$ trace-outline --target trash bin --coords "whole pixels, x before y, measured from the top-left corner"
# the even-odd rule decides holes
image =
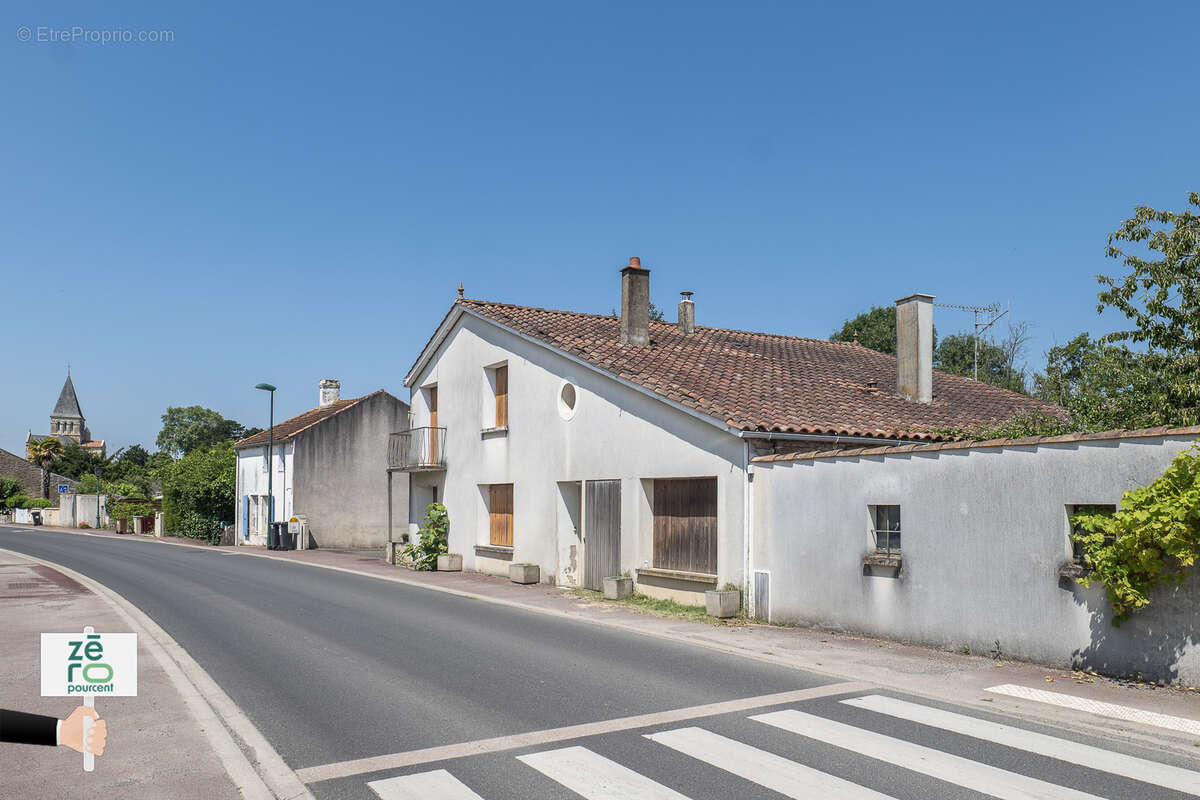
[[[267,540],[267,548],[270,550],[277,550],[279,545],[279,523],[272,522],[269,526]]]
[[[42,519],[42,515],[40,511],[31,511],[32,524],[35,526],[40,526],[43,524]]]
[[[294,549],[293,534],[290,532],[288,523],[278,523],[280,527],[279,532],[279,550],[289,551]]]

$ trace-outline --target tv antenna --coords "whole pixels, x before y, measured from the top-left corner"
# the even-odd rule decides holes
[[[1009,312],[1010,308],[1002,310],[1002,306],[998,302],[985,306],[963,305],[956,304],[934,303],[938,307],[953,309],[970,312],[974,314],[974,330],[973,343],[974,347],[973,378],[978,381],[978,353],[979,335],[993,325]],[[990,315],[989,319],[981,320],[980,314]]]

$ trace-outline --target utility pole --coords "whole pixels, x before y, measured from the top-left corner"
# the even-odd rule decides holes
[[[273,505],[273,466],[272,462],[273,448],[273,400],[276,387],[266,382],[255,385],[256,389],[270,392],[269,417],[269,434],[266,460],[268,475],[268,507],[267,511],[268,523],[268,535],[269,537],[270,525],[274,522]]]
[[[1008,314],[1010,309],[1001,310],[1001,304],[995,303],[985,306],[962,305],[952,304],[935,303],[934,306],[971,312],[974,316],[974,323],[973,346],[974,350],[973,365],[973,378],[978,381],[978,371],[979,335],[996,323],[999,319]],[[981,322],[980,313],[987,313],[992,315],[991,319]]]

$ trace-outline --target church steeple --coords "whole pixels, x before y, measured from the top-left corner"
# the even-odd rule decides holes
[[[68,368],[68,374],[54,409],[51,415],[52,418],[56,417],[84,419]]]

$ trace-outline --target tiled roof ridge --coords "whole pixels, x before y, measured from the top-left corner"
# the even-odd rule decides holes
[[[335,416],[365,400],[381,393],[386,393],[385,389],[381,388],[370,393],[359,397],[336,401],[325,407],[315,407],[275,424],[276,428],[306,415],[321,411],[328,408],[335,407],[332,411],[320,416],[302,427],[293,431],[289,431],[281,436],[275,438],[275,442],[293,438],[319,424]],[[264,430],[234,442],[234,448],[246,446],[250,443],[259,444],[255,439],[269,433],[269,430]]]
[[[960,440],[926,443],[916,443],[775,454],[754,457],[751,462],[766,463],[881,455],[895,455],[916,452],[932,452],[944,450],[976,449],[1002,447],[1035,446],[1047,444],[1173,436],[1200,435],[1200,425],[1177,427],[1163,426],[1139,429],[1116,429],[1099,432],[1000,438],[985,440]]]
[[[709,326],[697,324],[694,329],[698,332],[724,333],[775,338],[791,341],[810,342],[850,347],[860,347],[883,356],[890,356],[885,353],[880,353],[855,342],[843,342],[813,337],[803,337],[786,334]],[[602,314],[540,307],[469,298],[457,298],[454,304],[467,306],[474,305],[490,306],[537,312],[602,319],[619,320],[620,315]],[[674,328],[678,324],[664,320],[650,320],[650,325],[663,325]]]

